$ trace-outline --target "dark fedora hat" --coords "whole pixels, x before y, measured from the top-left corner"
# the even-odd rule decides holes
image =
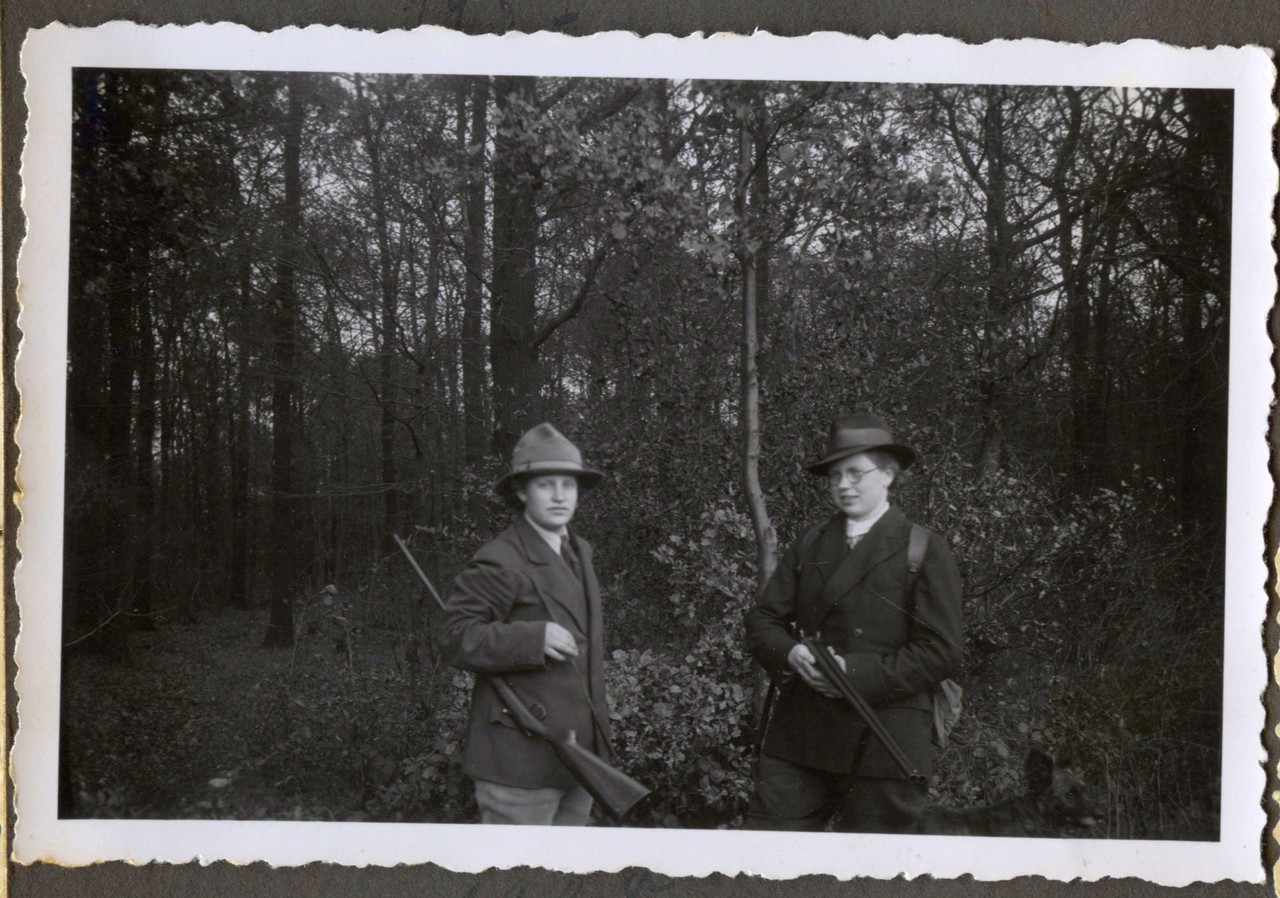
[[[519,440],[513,450],[511,471],[497,481],[495,488],[499,495],[509,495],[524,478],[544,474],[567,474],[575,476],[583,487],[589,488],[597,484],[603,477],[602,472],[583,465],[580,450],[549,423],[542,423],[530,429]]]
[[[824,454],[821,460],[808,466],[810,473],[823,474],[831,464],[854,455],[871,450],[878,450],[888,453],[897,460],[903,470],[908,467],[916,460],[916,453],[912,448],[895,440],[885,421],[879,417],[868,413],[854,413],[839,416],[832,422]]]

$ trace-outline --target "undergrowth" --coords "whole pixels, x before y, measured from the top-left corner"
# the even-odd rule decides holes
[[[310,591],[295,604],[296,644],[292,649],[261,649],[265,611],[211,610],[131,635],[130,661],[122,664],[83,652],[64,659],[62,807],[66,816],[462,822],[476,818],[470,783],[459,772],[472,678],[445,665],[434,650],[434,609],[397,558],[377,564],[358,585],[332,584]],[[1161,530],[1159,520],[1135,516],[1123,496],[1106,492],[1065,507],[1014,477],[931,493],[931,524],[954,543],[966,582],[965,713],[938,757],[930,800],[953,808],[999,801],[1023,791],[1022,760],[1034,745],[1076,765],[1089,787],[1101,821],[1089,837],[1216,839],[1218,823],[1221,590],[1195,561],[1187,535]],[[634,826],[725,828],[740,824],[752,788],[757,673],[743,646],[742,617],[754,592],[754,549],[749,521],[726,499],[710,503],[694,523],[649,546],[646,582],[665,582],[664,595],[644,598],[629,593],[627,578],[605,579],[604,598],[612,619],[606,675],[619,765],[655,792]],[[477,533],[419,532],[435,549],[423,558],[432,569],[456,570]]]

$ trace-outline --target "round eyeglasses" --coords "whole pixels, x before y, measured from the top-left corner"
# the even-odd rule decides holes
[[[882,470],[882,466],[877,466],[869,469],[863,470],[854,468],[850,468],[842,470],[830,469],[827,475],[829,483],[833,486],[840,485],[846,478],[852,484],[857,485],[866,475],[878,470]]]

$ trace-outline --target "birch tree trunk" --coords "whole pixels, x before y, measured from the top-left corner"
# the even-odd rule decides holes
[[[760,424],[758,347],[759,343],[757,320],[760,298],[756,255],[760,244],[750,233],[748,196],[753,176],[754,143],[750,129],[745,120],[740,127],[739,167],[735,203],[735,212],[741,233],[739,250],[742,268],[741,412],[743,484],[757,546],[757,585],[762,590],[776,566],[776,537],[771,524],[759,478]]]

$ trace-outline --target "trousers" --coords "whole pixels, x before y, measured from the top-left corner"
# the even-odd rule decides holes
[[[481,823],[574,826],[583,826],[589,823],[593,800],[588,792],[581,786],[566,790],[554,788],[523,788],[505,785],[483,780],[475,780],[475,797],[481,813]]]
[[[874,833],[913,833],[926,802],[926,785],[903,779],[861,777],[806,767],[763,754],[758,764],[755,789],[743,828],[753,830],[822,831],[831,820],[836,831]]]

